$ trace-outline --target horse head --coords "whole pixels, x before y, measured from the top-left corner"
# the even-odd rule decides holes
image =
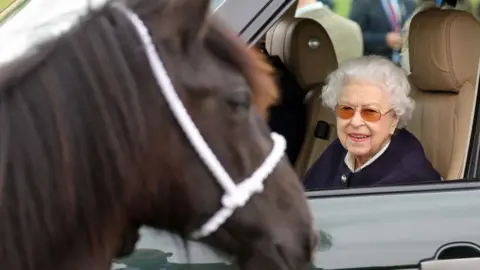
[[[111,260],[123,243],[124,236],[142,225],[170,231],[187,238],[194,238],[237,257],[242,269],[307,269],[315,240],[311,218],[299,179],[281,153],[282,138],[271,135],[265,121],[268,108],[277,98],[277,89],[266,65],[214,17],[209,14],[209,0],[133,0],[124,2],[112,1],[97,10],[91,10],[67,31],[37,46],[35,50],[0,69],[0,268],[25,270],[62,269],[108,269]],[[195,140],[183,120],[187,117],[199,134]],[[174,110],[179,107],[184,109],[184,116]],[[203,140],[203,148],[196,143]]]

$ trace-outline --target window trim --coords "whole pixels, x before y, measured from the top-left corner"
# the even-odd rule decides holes
[[[450,180],[439,183],[429,183],[410,185],[391,186],[345,189],[323,190],[317,190],[305,191],[305,194],[308,200],[326,198],[355,197],[364,196],[387,195],[391,195],[415,193],[440,192],[453,192],[467,190],[480,190],[480,181],[464,179],[458,180]]]
[[[251,7],[245,4],[247,0],[225,0],[217,7],[213,11],[220,18],[228,24],[230,22],[230,28],[235,32],[250,46],[256,43],[263,35],[287,10],[292,5],[297,2],[294,0],[262,0],[263,4],[252,6]],[[248,8],[250,12],[243,12],[239,11],[240,7],[243,7],[243,9]],[[251,3],[260,3],[260,0],[248,0]]]
[[[479,116],[480,112],[480,96],[478,93],[480,90],[480,58],[477,70],[476,87],[475,100],[476,102],[472,118],[472,122],[467,154],[465,161],[464,177],[470,178],[474,178],[479,179],[480,177],[479,162],[480,164],[480,120]]]

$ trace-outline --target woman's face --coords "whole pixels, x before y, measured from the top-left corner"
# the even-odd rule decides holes
[[[376,154],[385,144],[390,138],[398,124],[398,120],[389,104],[389,94],[378,85],[366,82],[358,81],[350,81],[340,92],[337,109],[337,131],[339,139],[345,148],[358,159],[362,159],[367,160]]]

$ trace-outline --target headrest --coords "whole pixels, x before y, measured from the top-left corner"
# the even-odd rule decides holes
[[[453,10],[430,9],[421,12],[414,16],[411,23],[409,33],[409,57],[411,65],[411,80],[415,86],[424,91],[439,91],[458,92],[462,86],[468,81],[474,84],[476,80],[480,54],[480,23],[468,12]]]
[[[338,68],[338,65],[334,48],[329,36],[323,26],[311,19],[305,18],[283,18],[272,26],[267,33],[266,40],[266,48],[270,55],[278,55],[285,65],[296,77],[301,87],[305,89],[309,89],[318,84],[324,83],[328,74]]]

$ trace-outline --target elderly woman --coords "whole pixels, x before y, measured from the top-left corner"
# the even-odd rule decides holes
[[[338,139],[332,142],[313,165],[307,173],[304,184],[307,189],[319,189],[392,185],[441,180],[441,177],[425,156],[422,146],[415,136],[404,128],[411,116],[414,106],[414,101],[409,97],[410,86],[404,71],[388,60],[379,56],[366,56],[347,62],[329,76],[328,83],[323,89],[322,96],[324,104],[336,112]]]

